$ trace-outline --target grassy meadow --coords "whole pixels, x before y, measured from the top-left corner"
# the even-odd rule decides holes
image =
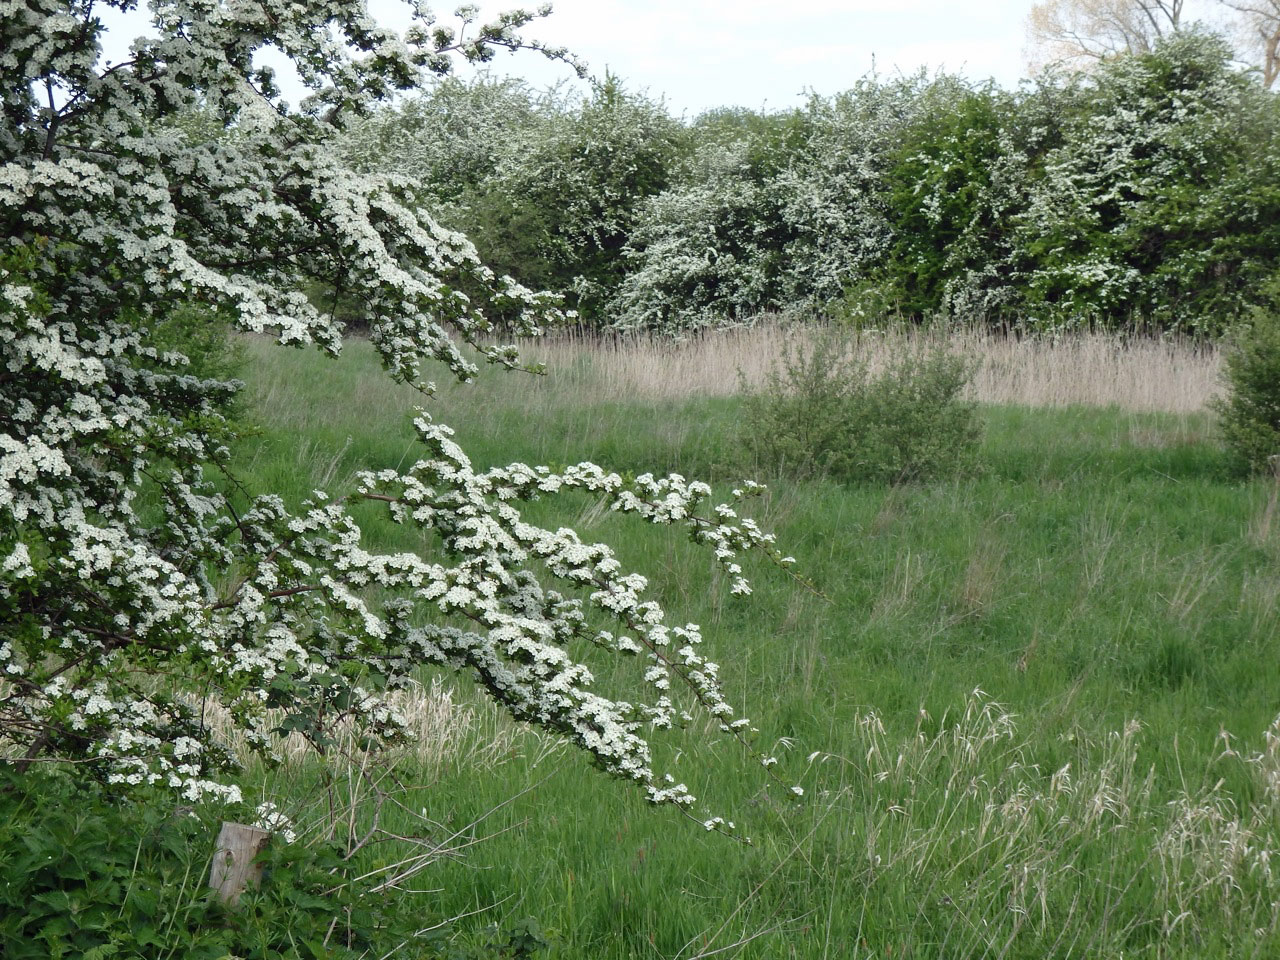
[[[550,369],[545,378],[486,371],[476,386],[443,385],[429,405],[478,463],[594,461],[618,471],[680,472],[727,485],[753,475],[771,485],[753,512],[821,593],[817,597],[768,564],[748,565],[755,596],[734,599],[710,556],[675,533],[608,514],[596,499],[577,494],[531,505],[530,515],[614,545],[624,564],[645,574],[673,620],[700,622],[731,699],[755,723],[785,782],[804,786],[803,800],[787,796],[734,743],[696,732],[661,756],[700,797],[696,815],[732,818],[751,846],[715,834],[596,772],[574,752],[506,721],[460,679],[426,677],[409,707],[423,735],[398,768],[414,799],[456,848],[410,882],[426,927],[455,916],[459,938],[478,938],[486,924],[536,917],[558,958],[813,958],[1280,957],[1280,696],[1280,512],[1277,483],[1233,478],[1203,404],[1216,387],[1217,356],[1185,344],[1084,337],[1057,343],[959,337],[952,346],[987,358],[974,387],[987,428],[976,472],[962,479],[924,486],[857,486],[763,476],[740,453],[738,377],[759,378],[781,341],[769,328],[688,343],[559,341],[529,347]],[[258,428],[237,453],[246,480],[297,501],[318,486],[338,493],[356,470],[408,464],[417,456],[408,414],[421,397],[386,380],[367,344],[351,343],[340,360],[248,341],[249,415]],[[261,776],[260,790],[305,825],[307,760]],[[369,516],[371,544],[413,549],[416,534]],[[624,683],[637,664],[599,662],[601,686]]]

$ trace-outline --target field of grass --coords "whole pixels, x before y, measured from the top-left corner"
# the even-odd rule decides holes
[[[732,599],[710,556],[669,532],[610,515],[585,495],[531,505],[531,514],[614,545],[625,564],[646,574],[673,619],[698,621],[729,692],[779,758],[782,781],[804,786],[804,799],[786,797],[735,744],[697,733],[670,759],[710,814],[732,819],[753,844],[734,843],[602,776],[572,751],[512,727],[461,681],[422,688],[422,744],[400,771],[426,788],[413,801],[463,840],[506,830],[416,877],[424,926],[453,916],[464,940],[489,923],[536,917],[560,958],[831,957],[1280,957],[1280,715],[1280,514],[1275,483],[1231,478],[1200,403],[1212,388],[1216,358],[1173,346],[1124,350],[1104,342],[1091,348],[1103,369],[1090,386],[1079,354],[1055,353],[978,375],[987,434],[974,476],[930,486],[856,487],[773,478],[755,513],[823,594],[816,597],[767,564],[750,569],[756,595]],[[487,372],[476,387],[444,386],[430,405],[478,463],[595,461],[618,471],[677,471],[725,484],[756,472],[741,456],[732,388],[698,389],[696,350],[719,351],[718,376],[760,354],[758,340],[684,346],[662,378],[662,352],[551,345],[547,378]],[[407,413],[421,398],[386,381],[367,346],[353,343],[340,361],[250,342],[250,408],[260,430],[238,454],[246,478],[299,500],[317,485],[338,492],[355,470],[409,463],[416,455]],[[262,777],[261,789],[303,822],[309,811],[289,805],[291,771]],[[413,547],[412,532],[375,522],[369,540],[378,546]],[[601,664],[602,683],[623,682],[626,668]]]

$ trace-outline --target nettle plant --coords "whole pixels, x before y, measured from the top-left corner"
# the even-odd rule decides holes
[[[485,62],[505,47],[568,55],[521,39],[518,29],[549,10],[509,12],[484,25],[463,7],[459,29],[436,22],[419,3],[416,24],[401,36],[376,25],[360,0],[306,4],[168,0],[152,3],[155,37],[137,40],[126,62],[102,66],[94,1],[57,5],[0,1],[0,224],[0,748],[19,769],[54,760],[120,787],[167,787],[188,800],[238,798],[233,757],[204,721],[212,708],[229,714],[250,743],[269,755],[275,733],[294,730],[322,746],[338,724],[386,744],[405,736],[406,725],[384,693],[411,683],[425,665],[467,671],[512,715],[572,739],[610,772],[642,785],[651,800],[688,808],[694,797],[651,759],[654,731],[681,725],[699,708],[745,743],[751,728],[726,701],[695,625],[674,625],[607,547],[525,521],[517,504],[574,488],[607,497],[615,510],[684,528],[725,566],[735,594],[750,592],[737,557],[752,548],[785,565],[768,533],[682,476],[624,478],[591,465],[476,470],[446,427],[419,412],[420,459],[407,470],[366,471],[351,490],[316,494],[294,511],[270,491],[250,497],[235,484],[224,407],[238,385],[189,375],[184,355],[155,349],[151,330],[193,303],[230,318],[238,328],[338,353],[343,329],[301,290],[320,286],[364,305],[371,340],[392,377],[429,393],[428,362],[467,382],[483,363],[519,367],[514,348],[486,344],[487,310],[500,310],[529,335],[559,316],[556,301],[488,271],[465,238],[438,226],[403,178],[352,173],[337,161],[328,141],[377,102],[449,70],[454,55]],[[568,651],[585,645],[648,659],[634,702],[595,693],[590,670]],[[422,554],[366,550],[352,507],[372,502],[425,534]],[[287,53],[311,96],[292,110],[254,54],[271,45]]]

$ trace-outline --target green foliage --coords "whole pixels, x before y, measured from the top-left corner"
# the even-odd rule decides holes
[[[761,391],[747,394],[742,441],[760,463],[797,476],[827,475],[845,482],[907,482],[932,480],[960,473],[972,462],[981,433],[974,405],[961,397],[973,374],[973,363],[942,351],[905,353],[877,372],[855,353],[856,342],[830,334],[808,347],[791,346]]]
[[[1280,471],[1280,419],[1280,277],[1270,286],[1271,306],[1255,308],[1251,321],[1237,333],[1225,356],[1225,376],[1229,392],[1215,404],[1223,439],[1242,467],[1253,472]]]
[[[155,320],[151,327],[151,341],[157,350],[182,353],[187,359],[186,373],[205,380],[229,381],[238,379],[243,370],[246,355],[243,342],[233,337],[231,325],[228,318],[206,308],[190,305]]]
[[[464,960],[530,957],[548,945],[536,922],[525,920],[506,929],[490,928],[473,947],[453,945],[447,928],[419,934],[424,915],[397,896],[364,896],[341,880],[350,869],[339,844],[272,841],[265,854],[261,887],[247,891],[233,909],[222,904],[207,885],[217,825],[209,811],[174,805],[171,797],[123,800],[88,781],[74,779],[65,768],[35,768],[24,773],[0,765],[0,954],[9,960],[59,958],[182,958],[186,960],[337,960],[383,954],[408,941],[418,957]]]
[[[214,835],[211,823],[170,802],[126,802],[106,795],[91,783],[75,782],[62,770],[34,770],[20,776],[9,768],[0,770],[0,855],[5,880],[0,890],[0,951],[6,958],[91,957],[147,957],[222,958],[231,954],[247,958],[348,956],[347,951],[322,947],[330,921],[342,904],[315,895],[327,878],[325,858],[291,845],[274,843],[268,858],[270,874],[261,892],[244,896],[242,909],[227,912],[206,886]],[[352,925],[352,946],[368,931]]]
[[[1230,48],[1217,37],[1191,33],[1165,39],[1149,54],[1117,57],[1102,64],[1084,95],[1083,109],[1065,118],[1064,144],[1047,154],[1018,232],[1033,265],[1026,282],[1028,307],[1035,323],[1057,327],[1091,323],[1117,327],[1133,323],[1218,332],[1249,303],[1263,271],[1270,272],[1280,255],[1275,161],[1277,127],[1275,102],[1232,66]]]
[[[1004,148],[1003,135],[1012,100],[991,86],[972,88],[957,79],[943,77],[920,90],[912,115],[903,125],[900,142],[890,155],[885,176],[885,201],[893,238],[883,267],[872,276],[886,287],[900,317],[927,317],[942,310],[948,282],[969,267],[990,258],[990,244],[998,230],[997,214],[988,201]]]

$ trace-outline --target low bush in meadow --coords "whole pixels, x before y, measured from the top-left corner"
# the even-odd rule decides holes
[[[784,473],[801,476],[826,475],[845,482],[922,482],[957,474],[971,464],[982,433],[975,406],[963,397],[975,371],[973,362],[942,350],[900,350],[877,369],[857,350],[857,342],[835,333],[807,344],[789,346],[761,389],[746,394],[743,445],[761,464]]]
[[[1280,471],[1280,394],[1280,279],[1271,286],[1273,309],[1256,309],[1251,322],[1238,333],[1232,349],[1226,352],[1224,374],[1228,389],[1227,395],[1216,403],[1223,439],[1239,464],[1251,472]]]

